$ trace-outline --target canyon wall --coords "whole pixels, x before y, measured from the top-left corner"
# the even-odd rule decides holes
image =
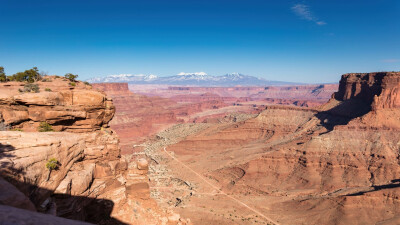
[[[233,113],[237,114],[240,113],[255,114],[260,112],[266,105],[276,104],[289,105],[295,105],[305,107],[315,107],[327,101],[337,86],[328,84],[322,85],[291,86],[285,87],[182,87],[155,85],[129,85],[125,83],[95,83],[92,88],[106,92],[113,100],[113,102],[116,107],[116,113],[114,119],[110,122],[110,126],[116,131],[121,138],[122,154],[132,152],[132,146],[140,144],[147,138],[166,128],[178,123],[198,123],[215,121],[216,122],[225,116]],[[129,88],[134,91],[130,93]]]
[[[377,73],[352,73],[343,75],[340,84],[338,92],[335,93],[334,98],[340,101],[350,102],[354,105],[358,105],[359,111],[364,111],[360,117],[348,124],[351,126],[356,126],[373,127],[377,129],[396,129],[400,128],[398,121],[400,117],[400,113],[398,109],[400,106],[400,80],[398,72],[381,72]]]
[[[102,83],[98,84],[93,84],[93,88],[104,92],[113,99],[113,102],[116,106],[116,111],[114,119],[110,122],[110,126],[116,131],[121,138],[122,154],[129,153],[136,150],[131,146],[140,144],[150,136],[168,127],[178,123],[193,122],[202,122],[209,118],[218,117],[222,117],[234,111],[240,112],[243,108],[245,112],[255,111],[252,106],[247,108],[243,107],[235,107],[225,111],[224,110],[218,111],[220,109],[229,106],[219,95],[205,94],[198,96],[184,95],[173,98],[165,98],[157,96],[147,96],[130,92],[126,83]],[[203,111],[208,113],[201,114]]]
[[[395,108],[400,108],[400,85],[399,87],[400,79],[397,72],[380,72],[378,73],[355,73],[347,74],[343,75],[339,85],[339,91],[335,93],[335,98],[338,100],[361,99],[367,102],[373,103],[374,109]]]
[[[398,88],[400,84],[400,73],[387,72],[387,73],[353,74],[343,74],[338,92],[327,103],[316,109],[311,109],[288,106],[269,106],[255,118],[229,124],[216,124],[205,128],[168,147],[167,150],[175,153],[175,157],[189,165],[227,193],[240,199],[281,224],[398,224],[400,212],[400,161],[399,144],[400,120],[398,102]],[[202,202],[213,202],[213,198],[203,195],[201,201],[188,195],[184,199],[190,199],[185,207],[197,208],[200,212]],[[202,220],[183,207],[179,210],[182,215],[190,215],[195,223]],[[194,187],[204,187],[202,181],[189,181]],[[174,176],[190,179],[185,175],[177,171]],[[232,219],[240,224],[236,217],[229,217],[222,220],[226,222]],[[217,209],[218,215],[226,212],[223,208]],[[232,207],[236,207],[236,203],[232,203]]]
[[[104,91],[109,96],[113,98],[113,102],[117,107],[115,117],[110,123],[110,125],[118,134],[121,138],[121,145],[123,153],[131,153],[133,144],[138,144],[144,140],[149,136],[165,128],[174,123],[178,120],[175,113],[169,108],[177,103],[171,100],[159,97],[149,97],[133,93],[129,91],[127,83],[105,83],[103,84],[93,84],[93,88]]]

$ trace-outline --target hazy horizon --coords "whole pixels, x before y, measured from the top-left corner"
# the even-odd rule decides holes
[[[372,1],[374,0],[358,1],[285,1],[273,2],[257,0],[241,1],[183,1],[179,0],[165,1],[87,1],[24,1],[3,1],[0,19],[3,23],[0,32],[0,66],[5,66],[5,72],[9,75],[35,66],[48,73],[62,75],[69,72],[78,74],[80,79],[85,80],[90,78],[115,74],[154,74],[161,77],[185,73],[203,72],[213,75],[220,75],[235,72],[271,80],[307,83],[336,83],[342,73],[359,72],[400,71],[400,23],[397,16],[400,11],[400,2],[393,0]]]

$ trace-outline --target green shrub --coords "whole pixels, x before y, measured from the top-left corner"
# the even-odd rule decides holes
[[[89,82],[85,81],[86,82],[82,82],[86,85],[92,86],[91,85]]]
[[[51,92],[53,91],[49,88],[45,88],[45,91],[50,92]]]
[[[69,85],[72,86],[76,86],[76,83],[74,82],[70,82]]]
[[[77,75],[75,75],[71,73],[68,73],[63,76],[72,82],[75,82],[77,77],[79,76]]]
[[[38,71],[37,67],[33,67],[33,68],[29,70],[25,70],[24,72],[19,72],[11,76],[7,76],[7,80],[12,81],[17,81],[21,82],[26,81],[29,83],[33,83],[33,82],[41,80],[42,77]]]
[[[28,92],[29,93],[39,93],[39,86],[37,84],[33,84],[29,83],[24,85],[24,89],[21,91],[26,93]]]
[[[18,131],[23,132],[23,130],[19,128],[14,128],[9,131]]]
[[[6,82],[7,80],[7,78],[4,71],[4,67],[0,67],[0,82]]]
[[[50,132],[54,131],[52,128],[52,127],[49,123],[45,122],[41,122],[38,128],[38,131],[41,132]]]
[[[48,160],[46,164],[46,168],[50,170],[50,171],[58,169],[57,168],[59,163],[57,159],[56,158],[52,158]]]

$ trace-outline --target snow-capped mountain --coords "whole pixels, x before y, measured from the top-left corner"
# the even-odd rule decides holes
[[[209,75],[205,72],[201,72],[189,73],[182,72],[178,74],[173,76],[159,77],[155,75],[142,75],[144,74],[135,75],[129,74],[111,75],[104,77],[98,77],[87,80],[88,82],[93,83],[125,82],[132,84],[159,84],[172,85],[195,86],[256,86],[279,85],[289,85],[296,84],[290,82],[272,81],[259,78],[253,76],[234,73],[218,76]]]
[[[140,74],[136,75],[128,74],[121,74],[117,75],[110,75],[103,77],[98,77],[92,78],[88,80],[87,81],[91,83],[104,83],[123,82],[129,82],[127,83],[134,82],[143,82],[155,80],[159,77],[157,76],[152,74],[148,75]]]

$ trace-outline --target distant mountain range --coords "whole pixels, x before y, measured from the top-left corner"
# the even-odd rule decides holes
[[[209,75],[203,72],[193,73],[182,73],[172,76],[159,77],[155,75],[142,75],[144,74],[136,75],[129,74],[111,75],[103,77],[97,77],[87,80],[88,82],[93,83],[105,83],[122,82],[126,82],[130,84],[158,84],[171,85],[194,86],[262,86],[267,86],[272,85],[276,86],[285,85],[295,85],[300,83],[287,82],[279,81],[272,81],[252,76],[235,73],[218,76]]]

